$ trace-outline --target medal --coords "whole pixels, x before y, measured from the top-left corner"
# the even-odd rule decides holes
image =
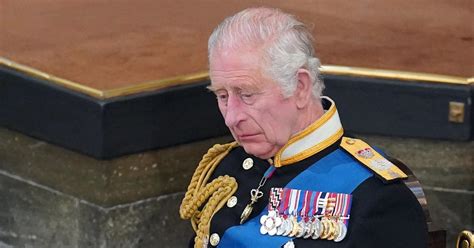
[[[255,204],[258,200],[260,198],[263,196],[263,192],[260,190],[262,186],[266,183],[267,179],[271,177],[276,168],[272,165],[271,165],[264,174],[257,188],[258,189],[252,189],[250,193],[251,197],[251,202],[248,204],[246,206],[240,217],[240,224],[242,224],[248,219],[251,214],[253,210],[253,204]]]
[[[347,233],[347,228],[345,224],[341,221],[338,222],[339,228],[339,233],[338,238],[337,236],[334,240],[335,242],[339,242],[343,240],[345,237]]]
[[[282,219],[282,223],[278,228],[277,226],[277,231],[276,235],[280,235],[279,236],[283,235],[286,230],[287,226],[287,223],[285,219],[284,218],[280,218]]]
[[[290,197],[289,210],[290,218],[292,225],[292,229],[288,236],[291,237],[295,237],[299,231],[299,225],[297,219],[297,212],[299,204],[299,199],[301,191],[296,189],[291,189],[290,192]]]
[[[315,218],[312,223],[312,228],[313,232],[311,238],[313,239],[317,239],[321,236],[323,227],[322,226],[321,222],[316,218]]]
[[[321,221],[322,229],[322,231],[320,237],[322,239],[327,239],[329,236],[331,231],[330,227],[331,228],[328,220],[327,217],[323,217]]]
[[[304,225],[305,235],[302,237],[306,239],[312,236],[314,229],[313,231],[313,226],[311,221],[307,220],[309,221],[306,221]]]
[[[328,193],[328,197],[324,211],[324,216],[321,221],[321,222],[323,226],[323,231],[320,237],[322,239],[327,239],[329,240],[334,231],[334,226],[329,218],[333,213],[337,202],[336,197],[334,193]]]
[[[306,231],[305,226],[305,222],[302,220],[301,219],[298,223],[298,231],[295,236],[295,237],[300,238],[304,236]]]
[[[347,229],[352,198],[350,194],[303,190],[284,188],[272,188],[270,192],[268,210],[268,215],[263,215],[260,219],[260,233],[263,234],[285,236],[292,238],[304,238],[333,240],[335,242],[339,242],[343,240],[347,234]],[[251,191],[251,201],[248,207],[251,208],[253,203],[262,196],[258,194],[260,187]],[[251,210],[244,209],[244,213],[251,213]]]
[[[261,234],[267,234],[267,233],[272,236],[276,234],[277,233],[277,229],[282,223],[282,219],[277,216],[277,212],[273,210],[271,210],[268,215],[263,215],[260,219],[261,226],[260,231]]]
[[[261,234],[267,234],[267,233],[272,236],[276,234],[278,229],[282,224],[282,219],[277,211],[279,205],[280,205],[282,190],[281,188],[272,188],[270,191],[269,201],[268,206],[269,212],[268,210],[268,215],[263,215],[260,219],[261,226],[260,230]]]
[[[339,228],[340,228],[338,224],[337,224],[335,220],[330,220],[331,229],[332,233],[331,231],[329,238],[328,236],[328,240],[333,240],[339,236]]]
[[[293,228],[293,226],[288,214],[289,212],[289,206],[291,195],[292,190],[290,189],[285,189],[287,188],[283,189],[283,198],[282,196],[283,202],[282,200],[283,204],[282,204],[279,209],[281,214],[282,212],[284,219],[284,227],[281,231],[281,235],[286,236],[288,236],[292,230]]]
[[[336,206],[336,216],[340,216],[337,221],[336,225],[338,229],[338,234],[334,239],[335,242],[339,242],[343,240],[347,234],[347,226],[345,222],[349,223],[348,222],[350,215],[350,208],[352,197],[353,196],[346,194],[342,194],[338,199]]]
[[[288,189],[278,188],[280,190],[274,191],[272,188],[272,192],[278,193],[280,199],[278,204],[276,207],[278,211],[278,213],[282,221],[282,223],[277,229],[277,233],[275,234],[280,236],[283,235],[288,227],[288,225],[286,221],[287,217],[284,214],[288,206],[288,200],[289,198]]]
[[[306,223],[308,219],[307,217],[310,209],[310,200],[312,193],[312,191],[304,191],[304,196],[302,199],[302,208],[300,211],[301,220],[298,222],[299,226],[299,231],[296,235],[296,237],[300,238],[306,235],[309,230],[308,224],[307,226]]]
[[[289,235],[287,236],[291,237],[295,237],[296,235],[299,231],[299,225],[295,216],[291,216],[292,229]]]
[[[252,189],[251,192],[251,202],[248,204],[246,206],[244,210],[241,215],[241,219],[240,224],[243,224],[248,218],[252,212],[253,210],[253,204],[257,202],[259,198],[260,198],[263,196],[263,192],[259,190],[261,186],[260,186],[256,189]]]
[[[289,236],[289,235],[293,229],[293,222],[289,219],[291,218],[288,218],[285,220],[286,224],[286,228],[284,234],[283,232],[283,236]]]
[[[309,200],[305,202],[307,202],[307,208],[305,220],[305,235],[302,237],[306,239],[311,237],[312,236],[314,231],[313,226],[313,222],[312,224],[314,214],[315,212],[314,199],[318,197],[317,196],[319,192],[311,192],[309,196]]]
[[[249,204],[245,207],[243,212],[242,213],[240,218],[241,218],[240,224],[242,224],[247,220],[251,213],[252,213],[253,209],[252,203],[250,204]]]

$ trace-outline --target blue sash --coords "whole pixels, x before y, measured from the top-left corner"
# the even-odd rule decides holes
[[[372,175],[370,171],[362,166],[343,150],[338,149],[309,167],[292,180],[284,187],[288,188],[317,191],[341,193],[351,194],[356,187]],[[284,236],[278,236],[262,235],[260,232],[260,217],[268,212],[267,207],[257,216],[249,220],[242,225],[234,226],[226,230],[219,243],[218,247],[222,247],[226,248],[231,247],[281,247],[292,238]]]

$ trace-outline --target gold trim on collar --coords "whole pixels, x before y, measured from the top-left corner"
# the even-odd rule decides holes
[[[279,166],[274,166],[279,167],[295,163],[303,160],[323,150],[333,144],[343,136],[343,129],[341,128],[334,134],[327,139],[320,143],[316,144],[316,145],[293,156],[280,162]]]
[[[331,145],[343,136],[343,129],[341,128],[335,133],[325,140],[316,144],[310,148],[302,151],[288,158],[281,160],[282,153],[290,146],[307,136],[319,128],[336,114],[336,109],[335,104],[331,99],[331,105],[329,109],[319,119],[290,139],[287,144],[280,149],[276,154],[274,159],[274,163],[275,167],[280,167],[294,163],[305,159],[317,153]]]

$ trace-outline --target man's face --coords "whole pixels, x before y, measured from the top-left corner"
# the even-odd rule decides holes
[[[292,135],[296,133],[295,126],[297,119],[297,108],[293,97],[284,98],[278,84],[263,74],[259,66],[263,64],[258,53],[232,51],[234,52],[224,52],[215,54],[210,60],[210,76],[212,82],[210,88],[217,96],[218,105],[227,126],[235,139],[248,153],[264,159],[274,156],[279,149],[286,144]]]

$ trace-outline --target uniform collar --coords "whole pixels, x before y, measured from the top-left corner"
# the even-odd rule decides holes
[[[309,126],[291,138],[286,145],[281,148],[274,157],[274,163],[275,167],[280,167],[292,164],[298,162],[314,155],[338,141],[343,135],[343,129],[334,101],[328,97],[322,96],[323,105],[330,104],[329,108],[325,112],[321,117]]]

